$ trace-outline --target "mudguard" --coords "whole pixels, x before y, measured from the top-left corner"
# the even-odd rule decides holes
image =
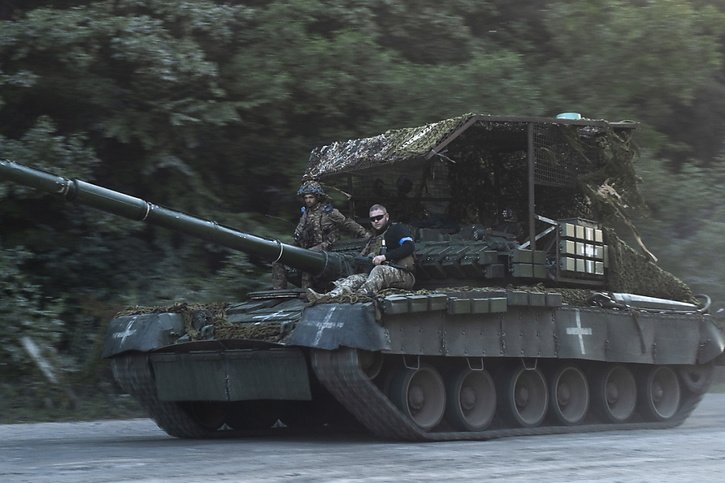
[[[725,365],[725,359],[723,358],[725,354],[725,336],[722,330],[717,327],[711,320],[701,320],[700,325],[700,333],[701,337],[700,348],[698,355],[698,363],[703,364],[715,360],[717,365]]]
[[[289,345],[301,346],[329,350],[333,350],[344,347],[373,351],[390,350],[390,342],[385,330],[375,320],[375,309],[371,303],[357,303],[355,304],[321,304],[308,307],[303,311],[301,319],[297,324],[295,329],[285,342]]]
[[[174,343],[185,331],[183,316],[177,313],[150,313],[116,317],[110,321],[108,334],[105,339],[102,357],[107,358],[129,351],[135,351],[148,352]]]

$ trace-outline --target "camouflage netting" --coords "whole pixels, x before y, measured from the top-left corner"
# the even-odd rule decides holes
[[[240,324],[231,324],[225,321],[221,321],[224,323],[215,326],[215,338],[220,339],[242,339],[269,342],[279,342],[287,333],[287,328],[280,323],[268,322],[261,324],[254,324],[250,323]]]
[[[689,287],[681,280],[658,266],[649,258],[637,252],[616,236],[613,230],[605,229],[606,237],[609,248],[609,268],[607,278],[609,291],[617,292],[632,293],[693,303],[698,303]]]
[[[180,334],[180,337],[186,335],[192,340],[204,340],[204,327],[213,326],[213,332],[209,333],[216,339],[242,339],[269,342],[278,342],[286,334],[281,324],[277,323],[255,324],[232,324],[226,320],[226,310],[229,304],[194,304],[180,303],[169,306],[159,307],[129,307],[115,316],[122,316],[157,313],[178,313],[184,318],[185,334]]]
[[[623,225],[629,228],[645,257],[628,247],[611,232],[610,238],[615,256],[610,267],[610,289],[688,301],[692,294],[680,280],[649,262],[657,260],[646,248],[630,218],[644,206],[634,165],[638,153],[631,136],[637,123],[626,121],[611,123],[606,121],[585,119],[574,121],[546,118],[503,117],[467,114],[462,116],[414,128],[392,130],[375,137],[337,142],[312,151],[305,177],[319,179],[343,191],[352,193],[363,209],[375,202],[387,204],[396,219],[419,227],[454,228],[470,223],[491,226],[503,208],[511,208],[522,220],[528,211],[529,128],[533,138],[533,159],[536,213],[551,219],[583,218],[596,220],[607,226]]]
[[[430,226],[432,215],[450,218],[460,223],[489,223],[503,207],[510,207],[523,216],[527,209],[529,142],[528,134],[531,127],[534,140],[534,163],[537,211],[545,216],[553,218],[591,217],[593,211],[608,216],[618,216],[641,204],[632,162],[637,152],[631,141],[631,133],[636,124],[630,122],[610,123],[599,120],[570,121],[550,118],[503,117],[468,114],[415,128],[391,130],[374,137],[337,142],[313,150],[304,177],[319,180],[344,192],[352,193],[365,207],[374,202],[386,203],[395,209],[395,218]]]
[[[305,173],[305,178],[318,179],[329,177],[336,174],[364,170],[383,165],[389,165],[427,156],[431,150],[450,134],[463,125],[474,115],[467,114],[458,117],[445,120],[419,127],[390,130],[384,133],[373,137],[337,142],[314,149],[311,154],[307,169]]]

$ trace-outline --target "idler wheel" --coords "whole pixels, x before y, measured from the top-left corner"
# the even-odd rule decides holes
[[[506,419],[520,427],[536,427],[542,423],[546,415],[548,404],[548,393],[546,381],[541,371],[537,368],[533,369],[520,366],[516,366],[504,370],[501,374],[499,396],[502,410]]]
[[[633,415],[637,400],[637,392],[635,379],[631,371],[623,365],[604,366],[594,373],[592,384],[592,403],[601,417],[605,420],[614,423],[621,423],[626,421]]]
[[[445,386],[442,377],[434,367],[427,365],[422,365],[417,369],[405,368],[399,371],[391,381],[389,396],[392,402],[422,430],[427,431],[438,425],[443,417],[446,406]]]
[[[468,367],[454,373],[447,383],[447,395],[446,418],[456,429],[467,431],[481,431],[487,428],[495,415],[497,402],[495,384],[489,373],[483,370],[472,370]]]
[[[640,384],[640,409],[643,417],[648,420],[655,421],[666,421],[675,416],[679,408],[681,397],[681,390],[679,381],[676,373],[670,367],[662,366],[656,366],[645,369],[643,372]]]
[[[687,390],[695,394],[703,394],[708,390],[712,382],[713,370],[713,365],[689,365],[687,366],[679,366],[678,371],[682,383]]]
[[[589,388],[585,374],[578,368],[574,366],[566,365],[555,370],[549,381],[549,390],[551,397],[550,409],[551,413],[558,422],[565,425],[574,425],[578,424],[583,420],[587,413],[590,399]]]

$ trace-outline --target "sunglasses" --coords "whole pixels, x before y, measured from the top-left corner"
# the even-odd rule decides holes
[[[376,222],[381,220],[385,217],[384,213],[383,215],[379,215],[371,217],[370,216],[370,221],[372,222]]]

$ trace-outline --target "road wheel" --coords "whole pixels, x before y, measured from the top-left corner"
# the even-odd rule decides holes
[[[577,367],[569,365],[565,365],[558,368],[552,375],[549,382],[549,390],[551,398],[550,409],[552,414],[559,423],[566,425],[575,425],[580,423],[586,415],[589,407],[589,399],[590,401],[589,388],[585,374]]]
[[[614,423],[622,423],[628,420],[633,414],[636,406],[637,396],[636,383],[631,371],[623,365],[608,365],[594,372],[592,384],[592,402],[597,412],[604,420]]]
[[[391,382],[389,397],[394,404],[419,427],[426,432],[439,424],[445,412],[446,402],[445,386],[442,377],[434,367],[427,365],[422,365],[417,369],[403,368],[396,373]]]
[[[473,370],[466,368],[456,372],[447,382],[447,395],[446,416],[448,421],[459,430],[472,431],[481,431],[487,428],[495,415],[497,402],[495,384],[488,372],[481,370]]]
[[[643,373],[640,384],[640,411],[645,419],[653,421],[665,421],[670,419],[675,416],[679,408],[681,397],[681,390],[679,381],[677,375],[671,368],[664,366],[648,367]]]
[[[540,369],[528,369],[522,366],[514,366],[503,371],[501,376],[499,396],[501,401],[501,407],[505,417],[509,422],[522,427],[536,427],[542,423],[546,415],[548,404],[548,394],[546,381]]]

